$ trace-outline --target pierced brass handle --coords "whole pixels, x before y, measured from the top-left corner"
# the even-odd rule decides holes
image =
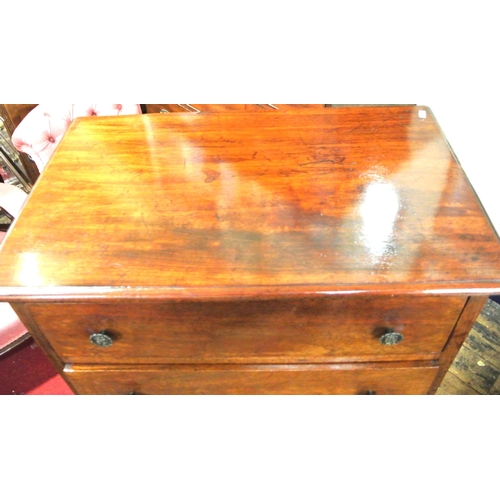
[[[108,347],[112,345],[113,341],[112,337],[103,330],[103,331],[96,333],[92,334],[89,338],[90,342],[99,347]]]
[[[392,330],[389,330],[379,338],[380,342],[384,345],[394,345],[400,343],[404,338],[404,336],[400,333],[396,332]]]

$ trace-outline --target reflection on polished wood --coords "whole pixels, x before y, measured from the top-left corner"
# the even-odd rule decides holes
[[[489,295],[500,292],[500,247],[497,236],[429,109],[417,106],[286,109],[271,112],[153,113],[140,116],[82,118],[75,120],[34,189],[21,216],[16,221],[0,254],[0,298],[8,299],[61,371],[65,364],[78,363],[63,374],[78,392],[120,392],[117,380],[130,380],[130,391],[190,392],[202,375],[195,366],[200,363],[210,379],[201,391],[232,394],[261,389],[267,393],[308,392],[309,386],[320,393],[366,393],[372,380],[379,393],[422,393],[435,391]],[[425,375],[423,384],[396,382],[383,386],[388,373],[405,373],[406,368]],[[115,339],[111,347],[99,348],[88,342],[89,335],[104,330]],[[381,346],[380,335],[393,329],[405,340],[393,346]],[[155,382],[148,382],[144,365],[155,365]],[[123,372],[106,381],[104,372],[115,373],[118,366]],[[300,372],[301,364],[317,366]],[[172,368],[182,363],[187,371]],[[232,370],[221,365],[237,363]],[[274,367],[269,374],[262,365]]]
[[[207,295],[252,294],[252,287],[259,287],[258,295],[282,292],[397,289],[420,291],[447,288],[499,287],[500,261],[498,241],[430,113],[426,119],[418,118],[418,108],[381,108],[325,109],[321,113],[231,114],[181,114],[77,120],[53,158],[42,188],[36,189],[1,255],[10,265],[0,267],[0,284],[11,287],[39,287],[52,293],[58,287],[103,287],[101,295],[124,293],[131,287],[143,287],[166,296],[196,295],[199,288]]]

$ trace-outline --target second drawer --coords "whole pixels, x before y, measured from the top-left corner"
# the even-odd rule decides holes
[[[354,395],[370,394],[391,395],[419,395],[427,393],[439,369],[431,363],[412,366],[402,366],[398,363],[381,363],[379,364],[333,365],[183,365],[137,366],[123,367],[101,365],[97,366],[76,366],[68,368],[64,375],[79,394],[94,395],[102,394],[115,395],[137,394],[142,395],[165,395],[169,394],[198,395]]]

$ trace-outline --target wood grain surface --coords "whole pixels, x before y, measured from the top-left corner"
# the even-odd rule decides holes
[[[458,296],[441,298],[435,297],[418,297],[412,300],[402,297],[335,296],[331,297],[279,300],[199,302],[195,301],[175,302],[122,301],[113,303],[28,304],[27,310],[49,342],[66,363],[301,363],[314,359],[317,363],[438,359],[464,306],[465,298]],[[90,344],[89,335],[104,331],[115,341],[108,347],[101,347]],[[390,330],[397,331],[405,338],[395,345],[383,345],[379,339]]]
[[[108,298],[137,295],[164,298],[204,298],[359,292],[396,293],[492,293],[500,291],[500,246],[497,237],[429,109],[413,106],[289,110],[270,113],[197,113],[148,114],[140,116],[79,118],[72,124],[3,245],[0,267],[0,298],[31,300],[78,297]]]
[[[346,107],[224,110],[211,108],[194,112],[149,113],[139,116],[79,118],[72,123],[5,240],[0,251],[0,299],[10,302],[77,394],[416,394],[434,393],[489,295],[500,292],[500,244],[497,236],[430,110],[419,106]],[[384,346],[381,335],[392,330],[402,335],[400,343]],[[496,371],[484,372],[482,391],[495,386]],[[91,336],[98,332],[111,346],[93,346]]]
[[[292,365],[288,366],[270,365],[204,365],[136,366],[125,369],[119,366],[74,366],[66,370],[65,376],[72,385],[80,388],[80,394],[109,394],[124,395],[128,394],[147,395],[177,394],[194,395],[235,395],[297,395],[306,394],[329,395],[358,395],[371,394],[398,395],[423,395],[435,376],[437,368],[431,363],[398,366],[396,362],[389,365],[375,364],[357,365]]]

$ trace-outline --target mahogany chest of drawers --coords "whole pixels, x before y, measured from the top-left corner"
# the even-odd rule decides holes
[[[0,252],[0,300],[9,301],[71,387],[77,394],[433,394],[489,295],[500,292],[500,247],[498,238],[429,108],[414,106],[377,106],[247,112],[146,114],[141,116],[80,118],[72,124],[7,237]]]

